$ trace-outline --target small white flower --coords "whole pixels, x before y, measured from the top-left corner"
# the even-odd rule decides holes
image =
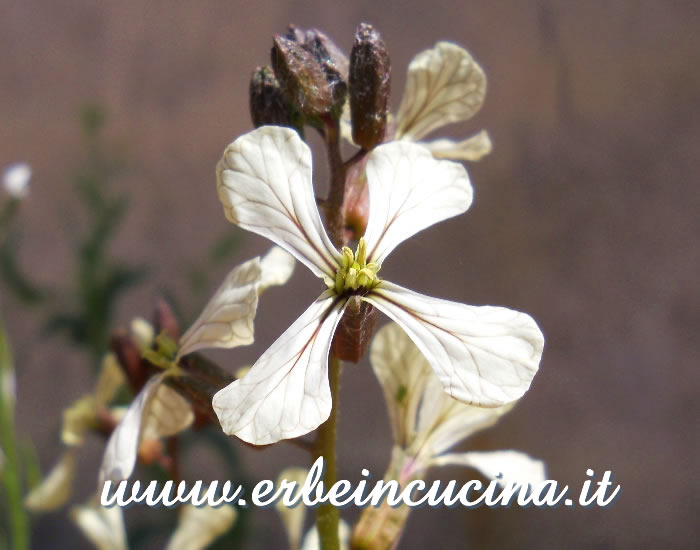
[[[99,474],[100,487],[105,480],[120,481],[129,477],[133,471],[138,454],[139,447],[142,441],[156,440],[176,434],[190,426],[194,419],[194,413],[188,401],[171,388],[161,383],[169,376],[174,375],[174,371],[169,369],[150,379],[129,406],[124,416],[112,433],[106,446]]]
[[[80,398],[64,411],[61,435],[62,442],[67,448],[59,461],[36,487],[31,490],[25,498],[25,507],[34,512],[45,512],[54,510],[63,506],[70,496],[75,475],[77,450],[83,445],[87,431],[97,426],[99,412],[106,409],[119,388],[124,384],[125,378],[113,354],[107,354],[103,360],[99,377],[94,392]]]
[[[215,540],[229,530],[238,517],[236,511],[231,505],[225,504],[216,508],[208,506],[198,507],[188,504],[181,507],[178,525],[167,543],[166,550],[204,550]],[[128,550],[122,507],[114,506],[108,508],[102,507],[96,499],[91,499],[87,504],[73,507],[71,511],[72,519],[89,540],[100,550]]]
[[[107,508],[101,506],[95,497],[86,504],[71,508],[71,518],[83,533],[98,550],[127,550],[127,539],[122,510],[118,505]]]
[[[52,469],[48,475],[44,478],[40,484],[27,494],[24,503],[27,509],[33,512],[46,512],[56,510],[65,504],[71,495],[73,481],[75,476],[76,466],[75,448],[65,451],[58,463]]]
[[[377,332],[370,349],[370,361],[383,390],[391,423],[395,445],[392,459],[391,474],[401,483],[422,475],[431,466],[454,464],[472,467],[488,477],[503,483],[511,482],[537,484],[545,479],[544,463],[518,451],[446,453],[449,449],[476,433],[493,425],[512,408],[512,404],[494,408],[479,408],[456,401],[445,393],[429,365],[415,345],[395,323],[389,323]]]
[[[100,485],[106,480],[118,481],[129,478],[133,471],[141,443],[174,435],[188,428],[194,419],[194,414],[190,403],[174,390],[163,383],[167,377],[180,375],[177,361],[180,357],[204,348],[230,348],[253,343],[253,322],[256,312],[259,295],[270,286],[284,284],[291,276],[294,266],[294,259],[282,249],[274,246],[264,258],[257,257],[238,266],[229,273],[195,322],[180,338],[177,356],[164,371],[150,379],[131,403],[124,417],[112,433],[105,449],[99,476]],[[145,320],[137,319],[132,324],[132,335],[142,350],[151,348],[154,335],[152,327]]]
[[[279,127],[262,127],[239,138],[226,149],[217,169],[217,189],[228,219],[237,225],[266,237],[286,249],[326,283],[326,289],[289,329],[262,355],[243,379],[234,382],[214,395],[213,405],[224,431],[253,444],[267,444],[309,433],[326,420],[332,407],[327,372],[327,361],[333,335],[349,298],[356,295],[398,322],[420,348],[447,392],[458,400],[480,406],[494,407],[516,400],[527,390],[540,362],[544,339],[535,322],[528,315],[500,307],[475,307],[424,296],[378,278],[377,274],[385,258],[400,242],[436,223],[466,211],[472,202],[472,189],[465,168],[458,163],[435,160],[426,148],[402,140],[377,147],[369,156],[366,169],[370,200],[370,211],[366,233],[355,254],[346,246],[341,253],[332,245],[322,225],[314,197],[311,174],[311,151],[293,130]]]
[[[23,199],[29,194],[29,184],[31,177],[31,168],[28,164],[21,162],[17,162],[6,167],[3,174],[3,186],[6,192],[12,197],[16,199]]]

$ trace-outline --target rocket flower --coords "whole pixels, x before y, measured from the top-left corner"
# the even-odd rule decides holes
[[[437,378],[419,350],[398,325],[390,323],[377,332],[370,349],[370,362],[383,390],[391,423],[394,441],[393,466],[395,477],[400,484],[421,476],[430,466],[459,465],[472,467],[493,480],[499,473],[501,482],[529,483],[535,484],[545,479],[544,463],[518,451],[503,451],[448,453],[450,449],[476,433],[493,425],[513,407],[513,403],[495,408],[480,408],[457,401],[444,392]]]
[[[370,362],[383,390],[391,424],[394,442],[391,461],[384,480],[395,480],[402,488],[415,479],[423,479],[428,469],[435,466],[456,465],[471,467],[503,486],[529,484],[533,486],[545,481],[545,468],[544,463],[518,451],[448,452],[455,446],[474,434],[495,424],[501,416],[511,409],[513,404],[492,408],[480,408],[457,401],[443,391],[440,383],[420,351],[397,324],[391,322],[377,332],[370,349]],[[379,507],[368,507],[364,509],[354,529],[352,538],[353,548],[395,549],[411,510],[408,506],[391,507],[384,500]]]
[[[367,229],[354,252],[348,247],[336,250],[323,227],[312,188],[311,151],[293,130],[266,125],[239,138],[227,148],[217,167],[217,189],[228,219],[243,228],[265,236],[286,249],[323,281],[327,288],[258,360],[246,376],[216,393],[212,404],[224,431],[253,444],[267,444],[309,433],[327,419],[332,407],[328,376],[328,357],[334,333],[350,298],[356,298],[377,308],[402,326],[424,355],[446,392],[460,401],[482,407],[496,407],[516,400],[527,390],[540,362],[544,339],[534,320],[525,314],[499,307],[474,307],[422,295],[381,279],[379,275],[384,260],[399,243],[429,226],[466,211],[472,202],[472,189],[465,168],[456,162],[437,160],[424,147],[401,140],[377,147],[368,157],[366,169],[370,200]]]
[[[61,438],[66,448],[60,459],[43,480],[29,492],[25,499],[26,508],[34,512],[46,512],[60,508],[70,498],[77,460],[77,450],[83,445],[86,433],[92,430],[108,429],[118,421],[120,411],[108,408],[110,403],[118,390],[125,382],[125,377],[116,359],[113,354],[107,354],[104,359],[94,392],[80,398],[64,411]]]
[[[215,508],[210,506],[196,507],[188,503],[180,508],[178,524],[165,546],[166,550],[203,550],[232,527],[237,518],[237,512],[231,505],[225,504]],[[127,550],[128,548],[122,508],[118,506],[102,507],[95,497],[85,504],[71,508],[71,516],[75,524],[98,550]]]
[[[270,286],[284,284],[291,276],[294,266],[294,259],[282,249],[274,246],[264,258],[257,257],[238,266],[231,271],[192,325],[179,339],[178,344],[164,333],[153,338],[153,329],[143,321],[140,325],[140,337],[135,338],[139,345],[141,355],[153,365],[160,367],[162,371],[148,380],[130,405],[123,418],[111,435],[106,447],[99,475],[100,484],[109,479],[116,481],[129,478],[134,468],[142,443],[174,435],[188,428],[195,418],[191,404],[174,389],[163,383],[170,377],[189,376],[178,363],[183,356],[204,348],[231,348],[252,343],[254,334],[253,320],[256,314],[259,295]]]

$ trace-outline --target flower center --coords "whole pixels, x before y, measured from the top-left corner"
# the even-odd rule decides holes
[[[343,247],[341,251],[342,255],[342,263],[336,271],[335,286],[335,291],[339,294],[360,289],[370,290],[376,286],[380,280],[377,276],[380,266],[373,262],[366,263],[366,243],[363,237],[358,241],[357,251],[353,254],[351,249],[347,247]]]

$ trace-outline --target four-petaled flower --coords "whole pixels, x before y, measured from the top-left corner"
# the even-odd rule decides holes
[[[157,375],[151,377],[131,403],[123,418],[111,435],[106,447],[99,475],[100,486],[107,479],[117,481],[129,478],[133,471],[142,442],[170,436],[185,430],[194,420],[192,408],[188,401],[164,383],[169,376],[180,376],[182,372],[178,364],[179,358],[195,351],[206,348],[230,348],[251,344],[253,340],[253,321],[256,314],[259,295],[270,286],[284,284],[292,274],[295,262],[291,256],[278,247],[273,247],[263,258],[256,257],[234,268],[211,298],[198,318],[179,340],[179,348],[172,342],[172,351],[159,356],[153,348],[153,329],[144,322],[139,323],[140,349],[146,358],[165,369]]]
[[[452,464],[475,468],[490,479],[497,479],[502,483],[528,483],[534,485],[545,480],[545,468],[543,462],[532,458],[524,453],[512,450],[500,451],[446,453],[449,449],[478,432],[491,426],[512,408],[513,404],[492,408],[475,407],[455,400],[446,394],[421,353],[397,324],[391,322],[377,332],[370,348],[370,362],[383,390],[392,428],[394,447],[389,476],[403,483],[423,475],[429,467]]]
[[[246,376],[216,393],[212,403],[224,431],[253,444],[267,444],[309,433],[328,418],[332,405],[327,373],[329,352],[334,332],[350,297],[358,296],[400,324],[425,356],[447,392],[458,400],[479,406],[494,407],[516,400],[527,390],[540,362],[544,338],[531,316],[504,308],[469,306],[421,295],[377,277],[385,258],[400,242],[436,223],[466,211],[472,202],[472,189],[465,168],[456,162],[436,160],[425,147],[400,140],[376,148],[368,158],[366,169],[370,200],[368,227],[354,254],[346,247],[340,252],[333,246],[322,225],[312,188],[311,151],[293,130],[279,127],[263,127],[243,136],[227,147],[217,167],[217,190],[229,220],[284,247],[326,283],[327,288],[286,332],[260,357]]]

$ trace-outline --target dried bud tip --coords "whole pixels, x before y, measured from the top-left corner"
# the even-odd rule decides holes
[[[333,60],[320,39],[310,34],[311,40],[298,41],[300,32],[295,29],[291,35],[275,35],[271,56],[274,72],[286,100],[296,109],[307,117],[318,118],[328,115],[339,116],[347,93],[347,86],[340,73],[335,67]]]
[[[390,94],[391,74],[391,62],[386,46],[380,35],[371,25],[363,23],[358,28],[351,53],[349,75],[351,119],[352,123],[353,139],[362,148],[370,150],[382,141],[386,130],[388,102]]]
[[[274,125],[292,127],[292,108],[286,102],[278,81],[271,67],[263,66],[256,69],[252,75],[249,88],[250,110],[253,124],[256,128],[265,125]]]

